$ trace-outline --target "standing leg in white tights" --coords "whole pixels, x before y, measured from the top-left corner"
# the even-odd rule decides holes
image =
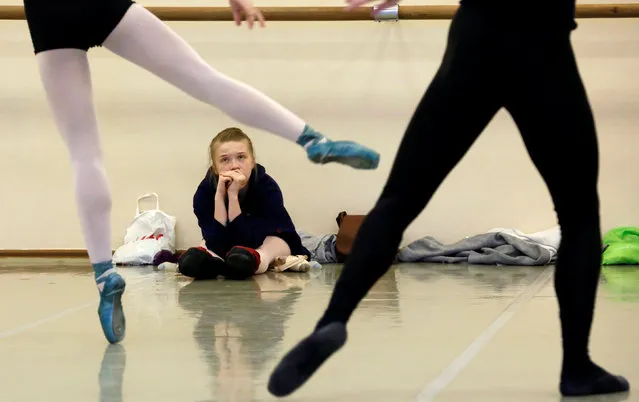
[[[89,65],[86,52],[78,49],[58,49],[38,53],[36,57],[40,71],[41,78],[54,119],[68,149],[74,176],[75,196],[82,230],[90,259],[94,269],[96,282],[101,298],[98,312],[104,333],[110,343],[120,342],[125,336],[125,319],[120,300],[125,288],[125,280],[114,270],[112,262],[111,233],[110,213],[111,209],[111,196],[104,167],[97,122],[92,97],[92,88]]]

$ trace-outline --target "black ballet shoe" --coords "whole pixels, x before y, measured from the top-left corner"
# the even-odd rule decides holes
[[[574,378],[563,378],[560,383],[560,391],[563,396],[570,397],[575,397],[595,395],[603,395],[628,392],[630,388],[628,380],[621,376],[611,374],[593,364],[594,367],[592,373],[572,377]]]
[[[215,279],[223,273],[225,269],[225,262],[220,258],[214,256],[202,247],[193,247],[184,252],[180,257],[178,261],[178,272],[186,276],[199,280]]]
[[[259,268],[260,262],[260,256],[258,252],[251,248],[239,246],[235,246],[229,250],[226,256],[226,268],[222,275],[227,279],[236,280],[244,280],[252,277]]]
[[[345,324],[338,322],[332,322],[315,331],[311,335],[304,339],[287,354],[283,358],[271,374],[268,385],[268,390],[273,396],[281,397],[289,395],[305,383],[326,360],[343,346],[347,338],[347,334]]]

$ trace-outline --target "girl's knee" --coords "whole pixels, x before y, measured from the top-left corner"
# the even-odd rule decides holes
[[[260,247],[258,249],[274,259],[274,258],[279,257],[283,257],[291,255],[291,250],[289,245],[286,240],[281,237],[277,236],[267,236]]]

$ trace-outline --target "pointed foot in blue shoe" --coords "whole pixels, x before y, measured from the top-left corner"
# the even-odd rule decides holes
[[[105,336],[109,343],[114,344],[122,341],[125,336],[126,323],[121,300],[123,294],[125,290],[126,284],[123,278],[117,273],[110,273],[109,275],[100,277],[96,280],[98,288],[100,291],[100,301],[98,309],[98,313],[101,325]]]
[[[356,169],[375,169],[379,166],[380,154],[360,144],[350,141],[333,141],[329,140],[310,145],[307,149],[308,158],[312,161],[319,164],[323,164],[335,162],[350,166]]]

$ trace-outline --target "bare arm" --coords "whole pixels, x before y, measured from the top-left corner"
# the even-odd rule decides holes
[[[227,191],[227,183],[231,183],[231,178],[224,175],[220,175],[219,178],[217,189],[215,197],[215,209],[214,216],[215,220],[224,226],[226,226],[229,218],[225,203],[225,198]]]
[[[215,200],[215,211],[214,216],[215,220],[224,226],[226,226],[228,220],[228,216],[223,196],[221,197],[216,195]]]
[[[229,193],[228,198],[229,198],[228,217],[229,222],[232,222],[236,218],[242,213],[239,202],[239,198],[237,193]]]
[[[239,192],[241,187],[246,184],[248,178],[241,173],[236,171],[231,171],[226,173],[227,175],[231,177],[231,182],[227,190],[228,198],[229,202],[228,211],[228,215],[229,223],[233,221],[242,213],[239,202]]]

